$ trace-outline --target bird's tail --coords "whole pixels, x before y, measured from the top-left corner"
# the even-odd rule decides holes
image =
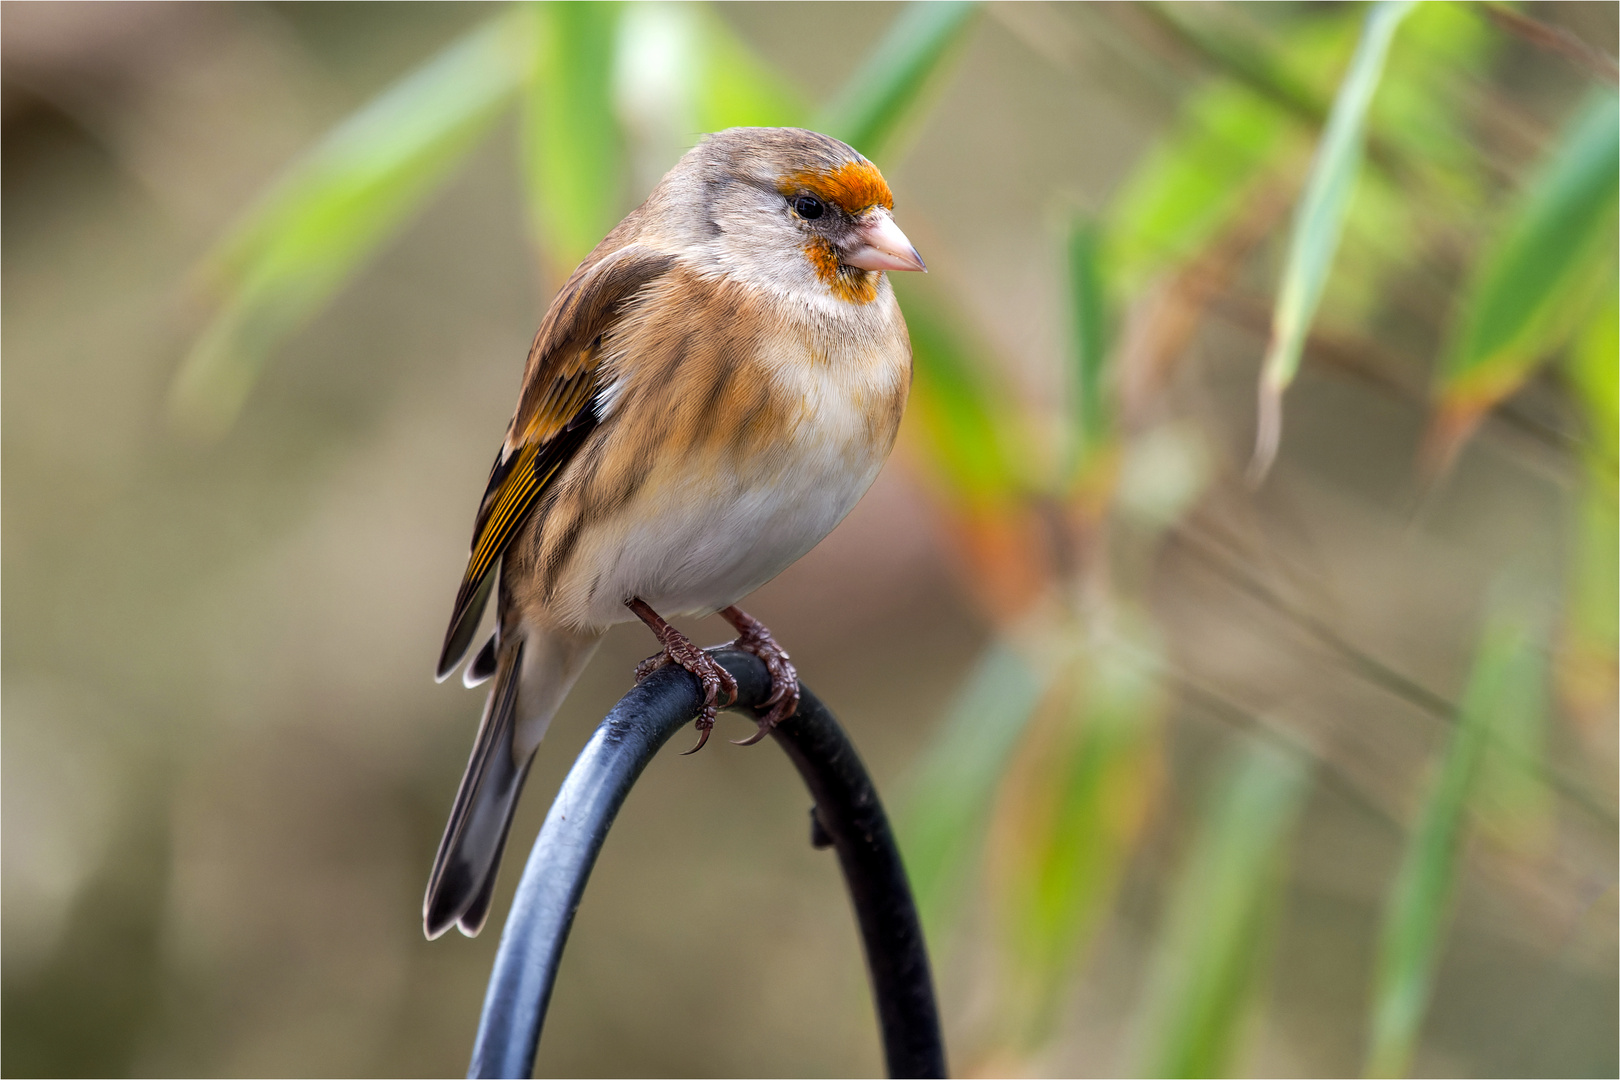
[[[526,640],[516,635],[495,652],[494,681],[471,755],[437,854],[424,901],[424,930],[431,940],[455,925],[467,936],[477,936],[486,919],[507,835],[536,748],[550,721],[601,639],[542,633]]]

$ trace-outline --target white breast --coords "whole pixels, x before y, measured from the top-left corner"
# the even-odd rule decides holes
[[[768,452],[716,469],[710,460],[662,461],[625,512],[586,528],[558,590],[557,606],[571,623],[600,627],[634,618],[623,605],[623,597],[638,596],[663,615],[705,615],[737,602],[803,556],[842,520],[873,482],[892,448],[892,431],[873,438],[872,408],[885,408],[908,384],[910,359],[903,328],[875,348],[869,331],[857,345],[846,334],[816,334],[811,338],[831,345],[814,356],[801,335],[790,335],[759,361],[784,397],[804,404]],[[887,310],[865,312],[869,316],[899,315],[890,293],[879,301]]]

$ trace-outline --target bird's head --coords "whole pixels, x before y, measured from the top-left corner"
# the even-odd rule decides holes
[[[893,195],[877,167],[844,143],[812,131],[790,128],[735,128],[715,134],[696,147],[682,164],[701,185],[702,228],[710,248],[731,273],[786,292],[803,293],[859,306],[878,297],[882,271],[926,270],[924,263],[893,217]]]

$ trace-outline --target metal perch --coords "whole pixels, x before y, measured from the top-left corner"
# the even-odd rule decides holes
[[[468,1072],[469,1077],[529,1077],[564,945],[591,870],[619,808],[645,766],[668,739],[697,714],[700,703],[697,680],[683,669],[665,666],[624,696],[593,734],[560,789],[531,852],[502,935]],[[793,761],[813,796],[811,838],[816,847],[835,846],[861,931],[890,1076],[895,1077],[944,1077],[945,1055],[925,943],[901,860],[879,798],[852,744],[827,708],[803,686],[799,710],[775,729],[772,736]],[[739,683],[736,708],[753,712],[771,691],[764,663],[750,654],[727,650],[714,655]]]

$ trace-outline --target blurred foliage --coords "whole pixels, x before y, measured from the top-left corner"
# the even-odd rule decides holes
[[[1612,91],[1599,91],[1573,120],[1508,219],[1501,238],[1481,260],[1477,275],[1466,295],[1453,346],[1446,353],[1438,374],[1439,415],[1435,434],[1444,442],[1433,452],[1446,461],[1457,438],[1469,431],[1486,408],[1519,387],[1540,364],[1564,345],[1580,322],[1591,319],[1600,291],[1611,291],[1616,190],[1620,177],[1620,103]]]
[[[1403,859],[1391,888],[1374,978],[1370,1042],[1365,1072],[1372,1077],[1407,1075],[1438,966],[1464,848],[1465,817],[1471,808],[1490,826],[1520,834],[1538,822],[1546,806],[1538,772],[1538,738],[1543,706],[1543,648],[1532,619],[1500,599],[1484,631],[1459,710],[1458,719],[1421,806]]]
[[[622,142],[613,99],[614,54],[621,9],[616,2],[544,5],[534,9],[534,64],[524,97],[523,156],[532,218],[536,224],[539,247],[550,255],[560,276],[565,276],[621,218],[626,208]]]
[[[1146,1076],[1201,1077],[1229,1075],[1254,1001],[1275,927],[1288,843],[1311,787],[1309,762],[1296,752],[1256,739],[1236,748],[1220,772],[1199,816],[1199,827],[1174,890],[1147,991],[1141,1074]]]
[[[1356,671],[1452,720],[1407,825],[1410,837],[1389,895],[1371,990],[1369,1073],[1394,1076],[1411,1068],[1465,855],[1468,814],[1503,847],[1534,859],[1557,824],[1544,754],[1550,727],[1548,648],[1562,702],[1589,730],[1613,723],[1616,636],[1615,511],[1617,110],[1613,86],[1598,84],[1555,134],[1501,108],[1491,69],[1508,33],[1476,6],[1386,2],[1290,8],[1273,18],[1211,5],[1156,5],[1106,13],[1126,35],[1187,58],[1192,70],[1169,125],[1100,213],[1068,213],[1053,262],[1066,268],[1069,348],[1060,403],[1028,401],[965,311],[937,281],[895,281],[911,329],[916,375],[907,428],[910,455],[931,483],[969,590],[995,630],[911,778],[899,823],[929,935],[944,958],[970,916],[992,920],[991,1007],[975,1031],[954,1035],[970,1063],[1035,1062],[1086,965],[1166,798],[1164,716],[1188,685],[1152,628],[1152,564],[1219,479],[1204,435],[1165,420],[1157,404],[1184,364],[1195,327],[1216,308],[1270,324],[1255,465],[1261,473],[1280,452],[1282,393],[1304,364],[1347,366],[1385,387],[1432,386],[1431,468],[1442,464],[1549,361],[1562,355],[1567,397],[1585,419],[1575,540],[1556,643],[1533,620],[1492,612],[1460,706],[1358,658]],[[190,428],[219,433],[242,406],[263,358],[403,226],[510,104],[521,103],[520,143],[537,243],[551,276],[565,275],[637,197],[630,171],[645,157],[655,177],[698,129],[818,120],[890,169],[975,34],[974,4],[909,4],[829,106],[818,114],[702,6],[554,4],[506,8],[380,95],[299,160],[225,238],[203,269],[217,305],[174,382],[176,415]],[[1243,1032],[1264,984],[1296,824],[1321,776],[1343,776],[1330,756],[1252,718],[1251,732],[1217,769],[1176,874],[1143,1000],[1138,1066],[1148,1075],[1214,1075],[1243,1070]],[[1428,319],[1439,359],[1380,342],[1400,320]],[[1357,658],[1333,628],[1310,631]],[[1129,559],[1115,549],[1123,533],[1136,538]]]
[[[1052,675],[1033,669],[1025,652],[1009,640],[999,640],[987,649],[959,692],[927,757],[919,762],[910,809],[912,821],[906,844],[907,867],[927,933],[942,938],[962,889],[974,845],[979,842],[997,789],[1013,751],[1041,700]]]
[[[1103,921],[1151,805],[1161,757],[1159,690],[1138,657],[1103,640],[1073,643],[1067,667],[1007,769],[992,822],[991,878],[998,893],[993,897],[1007,958],[1001,1022],[1018,1047],[1036,1049],[1055,1027],[1061,993]]]
[[[941,69],[954,44],[961,40],[976,5],[968,0],[937,0],[908,7],[820,119],[819,128],[845,141],[868,157],[879,157],[888,149],[914,105]]]
[[[1256,450],[1251,476],[1262,477],[1275,458],[1281,435],[1281,396],[1297,372],[1305,339],[1319,303],[1340,241],[1346,212],[1360,172],[1366,115],[1378,86],[1392,37],[1413,6],[1412,0],[1378,0],[1369,11],[1361,38],[1324,129],[1307,182],[1296,210],[1287,260],[1280,280],[1270,343],[1263,364]]]
[[[1287,153],[1278,146],[1294,133],[1287,116],[1237,81],[1219,80],[1193,94],[1182,106],[1173,133],[1158,143],[1134,172],[1132,183],[1123,186],[1108,216],[1109,266],[1106,277],[1127,297],[1141,292],[1155,272],[1193,260],[1239,214],[1257,179]]]
[[[1607,298],[1568,354],[1567,370],[1582,407],[1589,440],[1583,451],[1584,477],[1577,506],[1561,648],[1559,681],[1564,698],[1573,715],[1590,731],[1609,723],[1608,703],[1616,696],[1616,652],[1620,645],[1620,578],[1614,553],[1620,548],[1620,504],[1617,498],[1617,416],[1620,412],[1620,328],[1620,308],[1614,280],[1607,284]]]
[[[216,312],[187,355],[175,381],[171,401],[179,424],[203,436],[218,435],[233,421],[257,377],[263,360],[279,341],[319,311],[358,268],[417,211],[471,149],[530,75],[533,67],[533,14],[516,7],[464,37],[341,124],[290,169],[224,238],[199,271],[204,287],[217,298]]]
[[[1070,423],[1073,464],[1070,471],[1097,469],[1099,455],[1108,447],[1113,430],[1107,383],[1109,342],[1111,337],[1110,311],[1103,291],[1099,226],[1090,217],[1077,217],[1071,225],[1068,240],[1068,275],[1071,292],[1073,373]]]

